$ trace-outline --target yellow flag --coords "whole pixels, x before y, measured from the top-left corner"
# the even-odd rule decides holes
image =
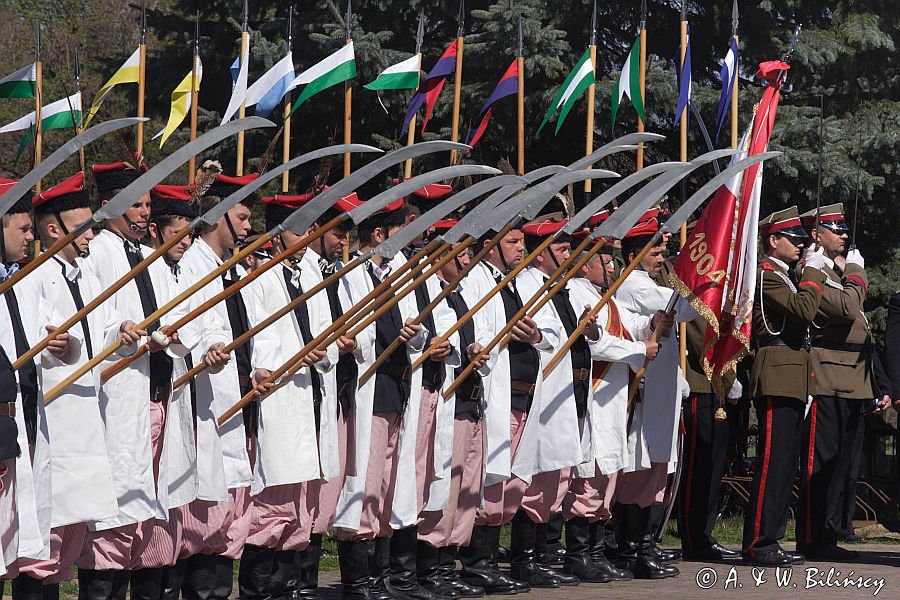
[[[83,125],[85,129],[100,107],[105,98],[115,85],[129,83],[138,83],[140,70],[140,53],[138,48],[99,90],[93,99],[92,104]]]
[[[181,124],[190,110],[191,103],[192,77],[192,72],[189,72],[174,90],[171,96],[171,106],[169,118],[164,129],[156,135],[153,139],[161,137],[160,148],[164,145],[167,140]],[[197,63],[197,79],[196,88],[199,93],[200,83],[202,77],[202,64],[198,56]]]

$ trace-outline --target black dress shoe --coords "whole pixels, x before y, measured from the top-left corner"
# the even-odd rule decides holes
[[[471,587],[481,589],[488,595],[513,595],[519,593],[519,589],[515,581],[504,575],[488,567],[489,568],[472,568],[461,571],[459,577],[461,581]]]
[[[712,562],[730,559],[737,559],[742,555],[737,551],[731,550],[717,543],[705,548],[699,549],[683,550],[682,555],[684,560],[703,562]]]
[[[855,533],[851,533],[851,534],[845,537],[842,541],[849,544],[864,544],[869,542],[868,539]]]
[[[801,565],[805,564],[806,560],[805,555],[802,553],[794,551],[782,550],[782,551],[789,559],[792,565]]]
[[[743,560],[750,565],[762,567],[783,567],[791,565],[791,558],[779,548],[755,553],[755,556],[745,555]]]
[[[557,579],[561,586],[577,586],[580,581],[578,577],[558,571],[546,564],[536,563],[537,568],[544,573]]]
[[[819,545],[805,545],[799,548],[808,560],[833,561],[851,561],[859,558],[859,553],[855,551],[845,549],[833,544],[823,544]]]

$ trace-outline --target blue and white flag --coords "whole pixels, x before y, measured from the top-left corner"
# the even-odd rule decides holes
[[[718,144],[719,135],[730,103],[731,95],[734,89],[737,75],[738,55],[739,51],[737,42],[733,37],[731,45],[723,62],[720,72],[720,76],[722,83],[722,90],[716,118],[716,143]]]
[[[675,124],[678,125],[683,113],[687,117],[688,108],[691,97],[691,60],[690,31],[688,30],[686,41],[686,46],[683,64],[678,70],[679,94],[677,106],[675,114]]]
[[[247,50],[232,64],[230,68],[232,76],[233,86],[231,98],[223,116],[222,125],[226,124],[238,111],[240,107],[244,102],[247,92],[248,62],[249,64],[249,44]]]
[[[266,117],[272,113],[274,109],[283,98],[287,92],[293,89],[291,85],[295,78],[294,66],[291,53],[289,53],[277,63],[248,88],[244,104],[248,107],[256,105],[255,113],[257,116]]]

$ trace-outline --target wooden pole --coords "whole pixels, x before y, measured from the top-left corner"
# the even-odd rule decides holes
[[[285,101],[283,113],[284,115],[284,132],[282,153],[283,155],[283,165],[290,161],[291,134],[291,118],[290,114],[291,106],[291,95],[289,91],[285,96]],[[282,193],[288,193],[289,189],[289,171],[285,171],[282,175],[282,185],[281,187]]]
[[[344,144],[350,144],[352,139],[352,82],[349,80],[344,82]],[[349,152],[344,154],[343,171],[344,177],[350,176],[351,170],[351,155]],[[347,44],[352,43],[351,40],[347,40]]]
[[[145,43],[141,43],[139,47],[139,75],[138,88],[137,111],[137,116],[141,118],[145,116],[145,97],[146,75],[146,52],[147,48]],[[143,153],[144,141],[144,121],[137,123],[137,129],[136,150],[139,156]]]
[[[190,140],[192,141],[196,138],[197,132],[199,83],[198,78],[200,70],[199,41],[199,20],[200,16],[198,11],[195,22],[195,35],[192,59],[191,90],[190,105]],[[191,157],[189,164],[188,181],[189,185],[193,185],[195,180],[196,164],[196,157]]]
[[[34,149],[34,166],[40,165],[42,158],[42,109],[43,87],[42,64],[41,39],[41,24],[37,22],[36,29],[35,95],[35,126]],[[35,187],[36,193],[40,194],[42,183],[39,179]]]
[[[688,159],[688,119],[689,109],[686,104],[680,121],[680,160],[685,163]],[[683,16],[680,26],[680,42],[681,76],[683,82],[685,77],[690,77],[690,73],[685,73],[684,67],[687,52],[688,34],[688,22]],[[687,346],[686,323],[680,323],[678,327],[679,331],[679,340],[680,360],[682,372],[687,372],[686,358],[687,354]],[[683,249],[687,239],[687,223],[682,223],[679,233],[679,247]],[[682,0],[682,6],[686,5]]]
[[[457,36],[457,58],[454,81],[454,94],[452,118],[451,129],[451,141],[457,142],[459,138],[459,126],[461,85],[463,62],[464,39],[462,35]],[[451,150],[450,165],[457,164],[458,157],[457,150]]]
[[[640,91],[643,106],[646,114],[646,96],[645,92],[646,84],[646,56],[647,36],[646,23],[643,21],[640,33],[640,49],[639,53],[640,57],[639,73]],[[644,144],[639,142],[637,152],[637,159],[636,169],[639,170],[643,169],[644,163]],[[637,131],[641,132],[645,131],[645,125],[643,120],[638,115],[637,126]]]
[[[587,108],[586,135],[585,156],[589,156],[593,151],[595,106],[595,83],[592,83],[587,90]],[[590,58],[592,65],[592,70],[596,72],[596,45],[590,45]],[[584,180],[584,192],[588,198],[592,190],[592,180],[589,178]],[[590,165],[586,169],[593,169]]]
[[[413,114],[409,126],[407,133],[407,146],[412,146],[415,142],[415,135],[417,114]],[[413,162],[411,158],[404,163],[404,178],[408,179],[412,177],[412,166]],[[419,67],[417,74],[417,88],[421,79],[422,59],[422,53],[418,52]]]
[[[243,175],[244,171],[244,149],[245,141],[244,130],[238,132],[237,143],[237,154],[235,175],[239,177]],[[241,61],[246,54],[249,63],[249,34],[245,27],[241,37]],[[238,115],[241,120],[246,116],[246,107],[243,101],[238,110]],[[246,24],[246,15],[245,17],[245,26]]]
[[[517,66],[517,165],[517,174],[521,176],[525,174],[525,111],[524,107],[525,91],[524,41],[523,22],[523,18],[520,13],[518,20],[518,41]]]

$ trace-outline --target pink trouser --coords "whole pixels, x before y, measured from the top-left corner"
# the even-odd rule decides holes
[[[563,503],[563,513],[566,520],[577,517],[587,517],[591,522],[598,521],[608,521],[611,517],[611,508],[616,499],[618,472],[607,475],[601,473],[599,468],[595,463],[595,476],[588,478],[572,478]]]
[[[0,550],[4,550],[12,545],[18,530],[17,508],[16,501],[16,457],[0,460]],[[0,551],[0,560],[3,555]]]
[[[434,547],[459,546],[468,546],[476,519],[476,514],[481,498],[484,464],[484,434],[482,421],[477,420],[470,414],[466,413],[455,417],[454,428],[450,488],[447,506],[441,511],[432,511],[423,513],[418,532],[418,538]]]
[[[177,548],[180,544],[182,536],[181,514],[176,511],[169,511],[169,517],[167,521],[150,519],[138,524],[136,541],[137,548],[129,569],[156,568],[174,565],[178,552]],[[154,480],[158,483],[159,467],[163,446],[166,416],[168,404],[152,402],[151,407],[151,444],[153,455]]]
[[[535,474],[530,485],[512,474],[507,481],[485,487],[483,503],[476,515],[476,524],[481,525],[497,526],[511,522],[517,511],[522,509],[535,523],[547,523],[554,508],[558,509],[562,502],[564,486],[569,469],[565,469],[565,473],[560,470]],[[510,419],[511,457],[515,456],[527,417],[526,413],[512,409]]]
[[[239,559],[248,534],[250,522],[249,499],[249,488],[230,488],[228,492],[228,499],[220,502],[197,499],[185,507],[179,508],[183,516],[183,544],[178,558],[187,558],[195,554],[219,554],[232,559]]]
[[[422,512],[429,499],[430,487],[435,478],[434,461],[434,443],[436,428],[436,410],[438,402],[443,400],[438,391],[431,391],[423,387],[419,413],[416,440],[416,488],[418,513]]]
[[[338,416],[337,427],[339,458],[339,470],[338,475],[326,481],[311,481],[307,483],[306,504],[306,509],[312,520],[312,534],[323,534],[327,533],[335,517],[337,503],[345,480],[348,449],[348,417],[341,411]]]
[[[50,555],[48,560],[18,559],[11,567],[5,577],[14,577],[16,573],[25,574],[35,579],[41,580],[45,585],[58,583],[72,579],[72,572],[70,568],[75,562],[81,553],[86,533],[86,526],[83,522],[59,527],[52,528],[50,532]]]
[[[373,413],[370,438],[370,450],[364,489],[364,496],[359,527],[357,531],[341,529],[337,530],[337,538],[343,540],[366,540],[378,537],[389,537],[393,534],[390,525],[393,498],[398,468],[398,449],[402,417],[401,413]]]
[[[250,497],[249,514],[249,533],[246,540],[247,544],[280,550],[302,550],[308,545],[311,526],[311,521],[306,509],[305,485],[300,483],[266,487],[258,495]]]
[[[664,498],[667,479],[667,473],[668,463],[659,463],[653,462],[650,469],[628,472],[623,472],[619,475],[617,485],[617,501],[622,504],[635,504],[643,508],[662,502]]]

